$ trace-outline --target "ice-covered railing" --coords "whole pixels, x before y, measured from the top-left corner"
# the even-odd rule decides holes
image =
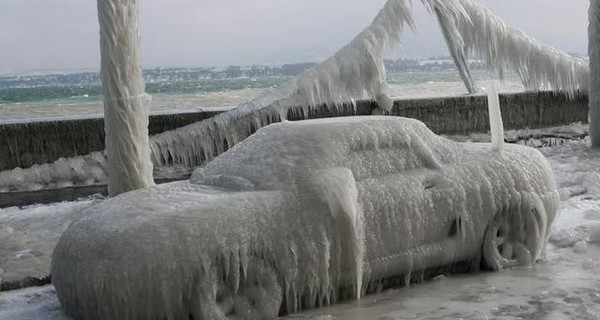
[[[241,141],[263,126],[286,119],[289,112],[293,111],[300,114],[300,118],[306,118],[310,107],[323,105],[332,111],[358,99],[367,98],[376,100],[380,107],[389,110],[392,106],[392,101],[387,94],[385,67],[383,63],[383,51],[398,44],[401,35],[406,26],[413,27],[410,0],[389,0],[371,24],[349,43],[333,56],[317,66],[303,73],[281,87],[273,90],[254,100],[243,104],[233,110],[204,121],[151,137],[150,144],[154,166],[181,164],[189,166],[196,166],[204,163]],[[97,155],[59,160],[51,164],[37,165],[27,169],[18,169],[0,172],[0,191],[8,191],[19,185],[31,185],[26,189],[39,189],[46,185],[70,185],[73,178],[79,181],[100,181],[106,176],[98,172],[106,170],[105,159]],[[86,168],[89,158],[93,158],[92,165]]]
[[[589,64],[587,60],[573,57],[550,46],[543,44],[519,30],[510,26],[497,16],[477,2],[470,0],[421,0],[433,11],[439,11],[442,16],[449,20],[446,24],[449,29],[448,38],[457,47],[464,47],[484,60],[488,66],[498,72],[501,77],[505,69],[517,72],[527,89],[554,89],[563,90],[572,95],[576,90],[587,90],[589,83]]]
[[[364,97],[374,99],[382,109],[390,110],[393,103],[387,93],[386,74],[383,62],[383,51],[398,44],[405,27],[413,27],[410,4],[409,0],[389,0],[371,24],[349,43],[333,56],[322,63],[306,71],[283,86],[268,93],[255,100],[243,104],[234,110],[204,121],[157,135],[150,140],[154,165],[178,163],[190,166],[198,165],[216,156],[247,137],[259,128],[274,122],[285,120],[290,109],[300,109],[304,119],[308,116],[308,108],[324,104],[326,108],[335,108]]]

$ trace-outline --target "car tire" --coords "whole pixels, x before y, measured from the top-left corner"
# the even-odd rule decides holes
[[[213,273],[213,290],[214,295],[208,299],[208,304],[212,304],[212,307],[202,308],[207,312],[202,312],[204,318],[208,319],[231,320],[236,320],[247,319],[251,320],[266,319],[273,319],[278,317],[280,308],[283,300],[283,292],[282,287],[278,279],[277,272],[273,266],[260,259],[250,259],[246,271],[240,270],[239,286],[236,289],[232,281],[228,280],[231,275],[226,276],[220,271]]]
[[[484,267],[494,270],[498,270],[520,266],[531,265],[538,255],[541,240],[540,233],[542,229],[541,219],[535,207],[528,207],[528,210],[515,210],[510,208],[502,210],[496,214],[486,230],[483,242],[482,254]]]

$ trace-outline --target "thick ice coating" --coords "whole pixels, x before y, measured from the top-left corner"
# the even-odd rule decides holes
[[[472,53],[482,58],[487,65],[502,76],[505,70],[514,71],[519,75],[525,87],[529,89],[552,89],[565,91],[573,96],[577,90],[587,91],[589,87],[589,64],[587,60],[573,57],[550,46],[542,43],[520,30],[509,25],[477,1],[469,0],[421,0],[424,4],[443,18],[441,24],[445,37],[451,49],[455,49],[452,54],[459,53],[455,61],[459,62],[458,68],[463,68],[468,65],[466,61],[467,53]]]
[[[386,73],[383,61],[384,49],[397,47],[405,30],[414,26],[412,15],[411,0],[388,0],[370,24],[350,42],[330,58],[301,74],[284,85],[269,92],[232,110],[203,121],[153,136],[149,141],[154,167],[173,164],[193,167],[204,164],[266,125],[287,119],[288,114],[297,114],[304,119],[308,117],[309,108],[323,104],[328,113],[334,114],[346,104],[364,98],[375,100],[380,108],[388,110],[392,108],[393,102],[387,93]],[[572,95],[578,90],[588,90],[589,66],[587,61],[573,57],[541,43],[507,24],[477,2],[470,0],[421,0],[439,19],[452,54],[467,86],[473,91],[474,84],[468,73],[467,53],[475,53],[483,58],[487,65],[502,74],[504,70],[512,70],[518,73],[526,87],[532,89],[551,88],[565,90]],[[101,153],[95,153],[87,156],[63,159],[51,164],[38,165],[24,169],[19,168],[0,172],[0,191],[31,190],[75,184],[86,184],[105,180],[108,167]],[[151,164],[147,162],[144,166],[146,173]]]
[[[396,117],[346,117],[274,124],[262,129],[194,173],[190,181],[171,183],[129,193],[107,200],[86,210],[85,217],[73,223],[63,235],[54,252],[52,264],[53,282],[62,305],[69,315],[84,319],[270,319],[279,314],[333,303],[343,298],[356,297],[362,292],[379,288],[405,276],[405,284],[417,272],[458,262],[483,263],[493,269],[531,263],[542,257],[551,225],[559,210],[559,199],[550,166],[537,150],[508,144],[501,155],[490,150],[489,144],[459,144],[435,135],[419,121]]]

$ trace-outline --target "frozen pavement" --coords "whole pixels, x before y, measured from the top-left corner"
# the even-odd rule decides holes
[[[285,319],[507,319],[600,319],[600,151],[590,150],[585,142],[568,141],[558,146],[540,149],[548,158],[554,170],[561,192],[563,203],[562,214],[555,224],[555,231],[549,244],[547,260],[532,267],[473,275],[450,275],[433,281],[404,288],[390,290],[380,294],[366,296],[362,301],[349,301],[327,308],[318,309],[291,316]],[[46,286],[0,293],[0,319],[66,319],[61,312],[52,287]],[[5,213],[4,208],[0,213],[0,220]]]
[[[0,282],[20,280],[28,276],[32,277],[41,278],[49,275],[50,255],[60,236],[72,221],[80,217],[80,212],[94,203],[102,199],[92,197],[73,202],[66,202],[47,205],[34,205],[21,208],[15,207],[0,209]]]
[[[387,320],[398,319],[559,319],[600,319],[600,277],[598,277],[600,251],[599,247],[593,247],[585,254],[574,253],[572,249],[550,250],[547,261],[529,268],[521,268],[494,273],[488,272],[472,275],[456,275],[401,289],[394,289],[380,294],[367,296],[362,301],[351,301],[328,308],[313,310],[289,317],[285,319],[313,319],[317,320],[334,319],[354,320],[359,319]]]

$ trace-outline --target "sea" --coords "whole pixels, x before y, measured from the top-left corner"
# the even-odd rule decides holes
[[[293,78],[289,72],[281,72],[269,67],[255,69],[240,69],[172,68],[144,70],[144,77],[147,92],[152,96],[151,113],[191,112],[213,108],[232,108],[274,89]],[[66,118],[95,117],[102,116],[103,108],[101,84],[97,70],[83,72],[53,72],[0,75],[0,122],[16,122]],[[456,70],[442,70],[440,71],[415,71],[387,74],[391,97],[397,99],[422,98],[463,95],[468,94]],[[483,70],[476,70],[473,74],[478,87],[485,87],[494,81],[501,92],[517,92],[525,90],[516,75],[507,75],[502,81],[494,80],[494,76]]]

